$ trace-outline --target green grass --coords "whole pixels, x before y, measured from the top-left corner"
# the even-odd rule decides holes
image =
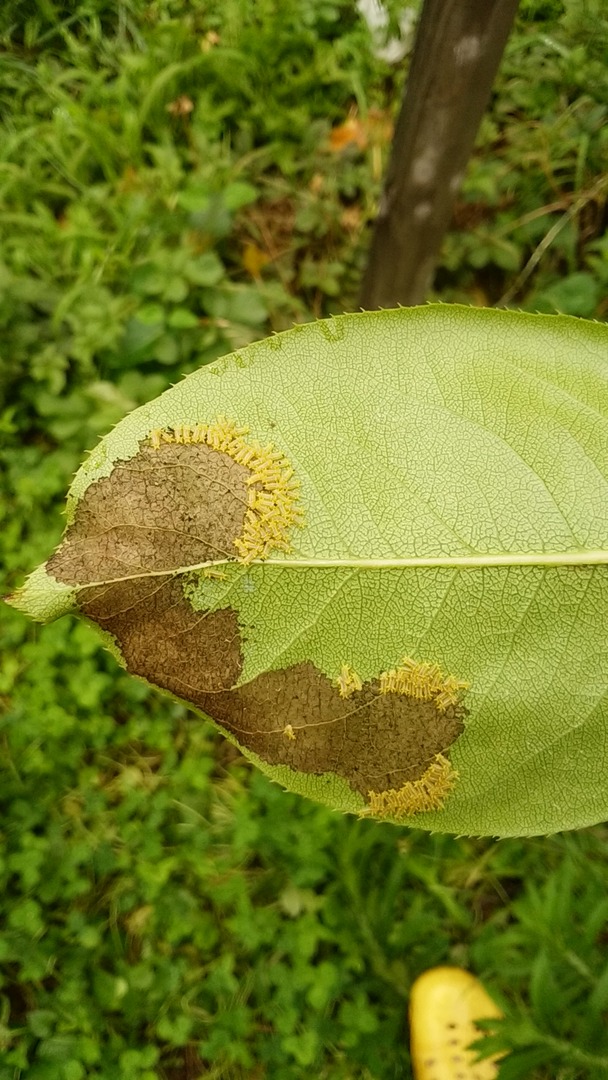
[[[382,1080],[408,1076],[406,1003],[413,978],[437,962],[463,964],[483,977],[505,1008],[503,1080],[592,1080],[608,1073],[607,827],[528,841],[457,840],[342,818],[283,793],[250,768],[208,725],[120,672],[87,626],[68,620],[41,629],[3,608],[0,668],[0,1080],[197,1080],[299,1080],[307,1077]],[[8,589],[48,554],[61,533],[63,493],[85,450],[120,417],[201,363],[295,321],[353,308],[403,76],[373,59],[365,26],[343,0],[221,0],[186,5],[182,0],[89,0],[74,4],[29,1],[2,5],[0,71],[0,315],[2,355],[0,550]],[[605,319],[608,272],[606,205],[608,19],[599,0],[524,0],[443,252],[435,287],[440,298],[518,306]],[[333,148],[330,135],[351,117],[363,142]]]

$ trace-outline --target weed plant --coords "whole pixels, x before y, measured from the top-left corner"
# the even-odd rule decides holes
[[[413,978],[434,963],[459,963],[482,975],[508,1015],[497,1041],[511,1051],[501,1069],[502,1080],[580,1080],[608,1074],[608,905],[605,825],[568,835],[522,841],[459,840],[343,818],[281,792],[248,766],[209,725],[121,672],[87,626],[69,619],[41,629],[3,608],[0,668],[0,1080],[304,1080],[389,1080],[408,1076],[406,1001]],[[0,323],[2,328],[0,549],[8,589],[49,552],[61,533],[63,491],[85,451],[120,417],[202,363],[295,321],[353,308],[405,70],[393,70],[372,56],[369,33],[350,0],[151,0],[5,0],[0,13]],[[608,275],[607,205],[608,15],[601,0],[523,0],[434,283],[439,297],[605,318]]]

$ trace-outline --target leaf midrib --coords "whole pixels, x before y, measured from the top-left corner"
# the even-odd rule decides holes
[[[159,570],[151,570],[113,578],[72,584],[72,588],[90,588],[109,585],[131,580],[146,579],[236,566],[244,570],[260,566],[276,569],[303,569],[394,570],[412,568],[435,568],[440,567],[470,569],[481,569],[489,567],[530,566],[553,567],[589,565],[608,565],[608,549],[592,551],[496,554],[465,556],[409,557],[398,559],[317,558],[279,559],[270,558],[254,560],[247,564],[231,559],[220,560]]]

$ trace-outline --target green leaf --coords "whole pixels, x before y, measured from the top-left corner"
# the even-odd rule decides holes
[[[222,200],[229,211],[234,212],[255,201],[258,196],[258,190],[252,185],[243,181],[234,181],[226,186],[222,193]]]
[[[187,308],[179,307],[172,311],[168,318],[167,325],[173,329],[187,329],[195,327],[199,322],[198,317]]]
[[[190,260],[186,265],[184,272],[189,281],[194,284],[207,287],[216,285],[221,280],[225,273],[223,264],[217,255],[211,251],[203,253],[199,258]]]
[[[443,305],[386,312],[356,314],[295,328],[204,367],[121,422],[89,456],[72,484],[65,541],[11,601],[36,618],[50,619],[75,608],[99,624],[112,651],[127,668],[207,714],[270,777],[289,788],[340,809],[436,830],[470,834],[525,835],[578,827],[608,818],[608,499],[608,327],[574,319]]]

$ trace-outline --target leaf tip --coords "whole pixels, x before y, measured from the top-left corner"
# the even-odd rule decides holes
[[[75,589],[55,579],[47,570],[47,565],[43,564],[30,574],[22,586],[3,598],[8,605],[37,621],[44,623],[49,622],[73,611],[76,606]]]

